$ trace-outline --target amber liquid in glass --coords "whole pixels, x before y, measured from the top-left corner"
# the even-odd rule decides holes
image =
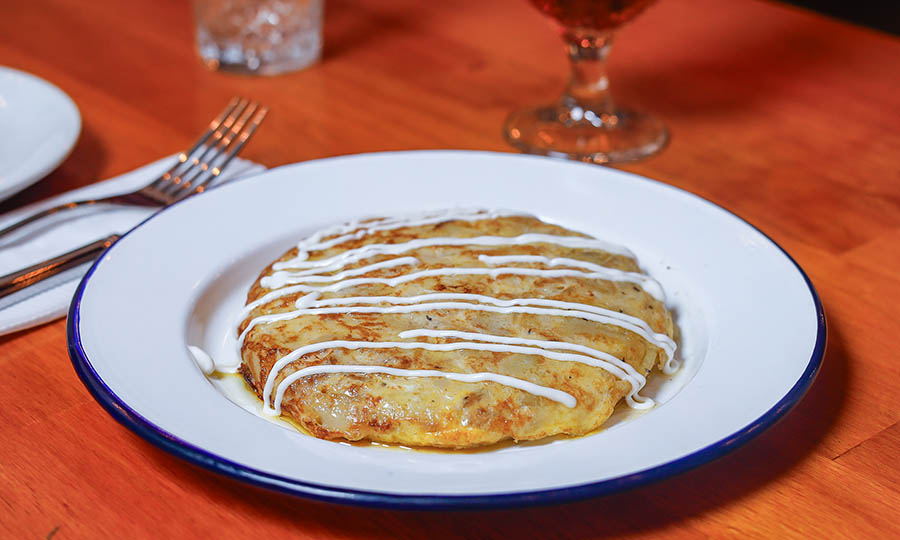
[[[545,14],[557,20],[564,28],[584,28],[601,30],[616,28],[634,17],[655,0],[530,0],[532,4]]]

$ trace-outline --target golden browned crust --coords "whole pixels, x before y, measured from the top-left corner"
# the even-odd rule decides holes
[[[582,435],[598,428],[630,389],[629,384],[597,367],[526,354],[462,350],[440,352],[417,349],[349,349],[331,348],[303,356],[276,375],[275,384],[301,368],[323,364],[375,365],[406,369],[430,369],[461,373],[492,372],[515,377],[569,393],[578,401],[574,408],[502,384],[458,382],[446,379],[343,373],[314,375],[292,382],[285,394],[281,412],[317,437],[329,439],[367,440],[407,445],[461,448],[489,444],[508,439],[531,440],[559,434]],[[431,311],[396,314],[374,313],[345,313],[299,316],[289,320],[253,326],[243,343],[241,373],[261,399],[266,379],[276,360],[304,345],[331,340],[452,342],[456,340],[439,338],[399,339],[398,332],[419,328],[465,331],[541,340],[564,341],[598,349],[618,357],[644,375],[666,359],[663,351],[626,329],[579,318],[529,314],[436,309]],[[655,332],[673,336],[673,320],[663,304],[632,283],[570,277],[503,275],[495,276],[432,276],[391,287],[381,284],[368,284],[321,295],[322,299],[351,296],[411,296],[439,292],[479,294],[503,299],[541,298],[594,305],[644,319]],[[625,271],[640,272],[636,260],[594,249],[568,248],[552,244],[532,244],[515,246],[435,246],[404,253],[421,261],[413,270],[404,266],[367,272],[364,277],[392,277],[414,271],[453,266],[485,267],[477,255],[538,255],[578,259]],[[457,221],[377,232],[310,255],[310,260],[323,259],[366,244],[404,242],[418,238],[435,237],[513,236],[528,233],[584,236],[530,217],[517,216],[470,221]],[[252,317],[295,310],[294,303],[304,292],[287,295],[254,309],[238,329],[244,331]],[[248,304],[269,292],[257,279],[248,293]],[[394,256],[377,255],[341,269],[348,270],[387,260]],[[295,247],[278,260],[285,262],[298,254]],[[544,265],[517,263],[520,268],[548,268]],[[271,265],[260,274],[260,278],[273,272]]]

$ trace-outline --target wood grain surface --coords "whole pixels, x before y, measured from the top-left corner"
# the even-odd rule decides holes
[[[616,96],[660,114],[671,127],[672,143],[660,156],[625,168],[708,198],[743,217],[778,241],[805,268],[823,299],[829,322],[829,344],[822,371],[806,397],[784,420],[742,448],[713,463],[665,481],[617,495],[549,508],[463,513],[378,511],[317,503],[255,489],[199,469],[156,449],[117,423],[91,398],[76,376],[67,357],[64,320],[0,338],[0,536],[12,538],[384,538],[802,537],[900,537],[900,347],[900,39],[799,10],[757,1],[662,0],[620,33],[609,67]],[[561,46],[551,25],[523,0],[455,0],[451,2],[327,0],[324,61],[308,70],[272,78],[240,77],[206,71],[194,54],[189,3],[181,0],[14,0],[5,2],[0,19],[0,63],[34,73],[58,85],[76,101],[83,116],[83,132],[71,156],[49,177],[0,205],[0,212],[134,168],[185,147],[208,118],[235,93],[254,97],[272,106],[272,114],[243,155],[269,166],[341,154],[415,148],[455,148],[511,151],[501,137],[500,124],[512,108],[555,98],[567,74]]]

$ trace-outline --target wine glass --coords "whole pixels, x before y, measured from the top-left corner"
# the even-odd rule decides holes
[[[572,76],[567,88],[556,103],[514,111],[507,119],[504,126],[505,138],[514,146],[525,152],[568,158],[597,163],[617,163],[642,159],[661,150],[668,141],[668,132],[662,122],[648,114],[615,106],[610,96],[605,61],[611,47],[614,29],[641,13],[653,0],[530,0],[536,7],[559,23],[572,68]]]

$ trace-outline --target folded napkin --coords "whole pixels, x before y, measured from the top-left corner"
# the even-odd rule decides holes
[[[125,233],[159,208],[104,205],[66,211],[37,222],[10,238],[0,240],[0,276],[15,271],[116,233]],[[85,264],[9,297],[0,306],[0,335],[35,326],[65,316],[78,283],[90,266]],[[176,156],[170,156],[122,175],[21,208],[0,217],[0,229],[34,212],[66,202],[128,192],[142,187],[165,172],[174,162]],[[265,167],[246,160],[234,159],[212,184],[215,185],[261,172]]]

